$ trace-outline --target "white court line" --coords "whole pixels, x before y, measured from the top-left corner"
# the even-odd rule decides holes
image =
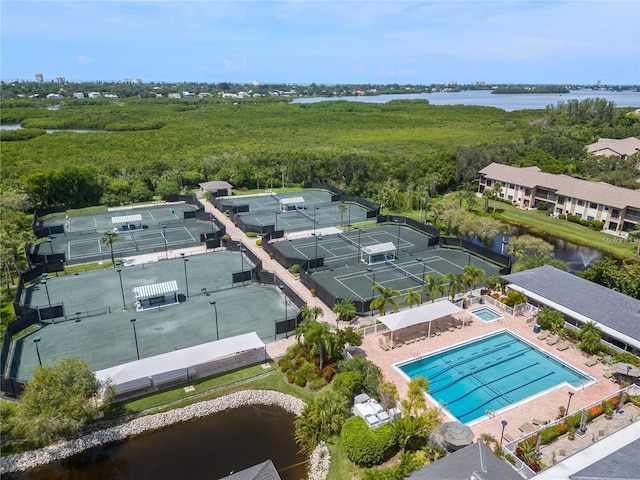
[[[154,216],[153,215],[150,210],[147,210],[147,214],[148,213],[152,220],[153,221],[155,222],[156,221]]]
[[[93,217],[94,221],[94,225],[96,229],[98,227],[96,217]]]

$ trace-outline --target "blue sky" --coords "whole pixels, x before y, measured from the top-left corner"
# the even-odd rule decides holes
[[[640,2],[636,0],[612,1],[545,0],[525,1],[364,1],[154,1],[59,1],[1,0],[0,78],[33,80],[36,73],[42,73],[47,81],[61,75],[70,80],[117,80],[140,77],[143,81],[166,81],[294,83],[328,83],[425,84],[445,82],[529,83],[640,84]]]

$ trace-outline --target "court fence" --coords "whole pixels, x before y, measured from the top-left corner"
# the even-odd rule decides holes
[[[235,225],[245,233],[250,232],[266,235],[272,234],[277,231],[275,215],[277,215],[277,209],[268,209],[250,210],[249,204],[233,205],[225,202],[227,198],[216,196],[211,196],[210,201],[220,212],[226,212]],[[379,205],[357,196],[344,194],[345,192],[330,184],[319,182],[310,182],[303,185],[303,189],[312,189],[325,190],[332,194],[331,201],[324,205],[329,205],[336,202],[354,203],[360,206],[366,210],[366,218],[376,218],[380,210]],[[244,220],[240,214],[250,212],[256,214],[269,214],[273,213],[274,217],[273,224],[267,225],[257,225]],[[341,225],[343,222],[336,222],[335,226]],[[283,229],[281,234],[284,235]]]

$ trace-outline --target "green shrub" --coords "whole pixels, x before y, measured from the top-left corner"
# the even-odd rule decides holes
[[[540,211],[544,211],[548,210],[548,204],[545,202],[538,202],[536,208]]]
[[[566,338],[570,338],[576,340],[580,340],[580,338],[581,332],[570,328],[565,328],[561,329],[563,337]]]
[[[229,234],[225,234],[222,238],[223,241],[227,241],[231,240],[231,236]]]
[[[288,269],[290,273],[295,275],[295,274],[299,273],[300,265],[298,264],[294,264]]]
[[[359,466],[364,467],[370,467],[374,465],[379,465],[393,453],[397,447],[397,439],[396,434],[391,424],[386,424],[374,429],[370,429],[362,418],[355,416],[346,420],[342,427],[341,437],[344,449],[346,454],[349,459]]]
[[[256,240],[256,246],[261,247],[263,242],[263,240],[261,238]]]
[[[582,415],[581,411],[576,413],[570,416],[565,419],[565,422],[568,428],[575,428],[579,427]]]
[[[253,238],[257,237],[257,233],[255,232],[248,231],[250,232],[246,232],[246,236],[249,238]]]
[[[305,387],[307,382],[307,378],[301,375],[296,375],[295,378],[295,384],[300,387]]]
[[[544,428],[540,433],[541,437],[541,444],[545,445],[550,443],[555,440],[559,436],[559,432],[555,426],[551,426],[551,427]]]
[[[558,218],[561,220],[566,220],[567,216],[567,215],[563,213],[561,214],[560,214]]]
[[[350,371],[348,372],[342,372],[336,375],[333,381],[333,388],[336,390],[341,392],[351,399],[355,394],[361,390],[363,377],[361,373],[356,371]]]

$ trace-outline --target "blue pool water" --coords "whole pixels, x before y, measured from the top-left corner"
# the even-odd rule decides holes
[[[508,331],[503,331],[406,363],[396,366],[410,378],[423,377],[429,380],[429,394],[462,423],[470,423],[491,412],[495,412],[528,398],[558,386],[566,382],[576,389],[596,381],[591,377],[583,374],[564,363],[554,358]]]
[[[502,315],[496,312],[488,307],[482,307],[469,311],[473,314],[481,319],[486,322],[496,320],[502,318]]]

